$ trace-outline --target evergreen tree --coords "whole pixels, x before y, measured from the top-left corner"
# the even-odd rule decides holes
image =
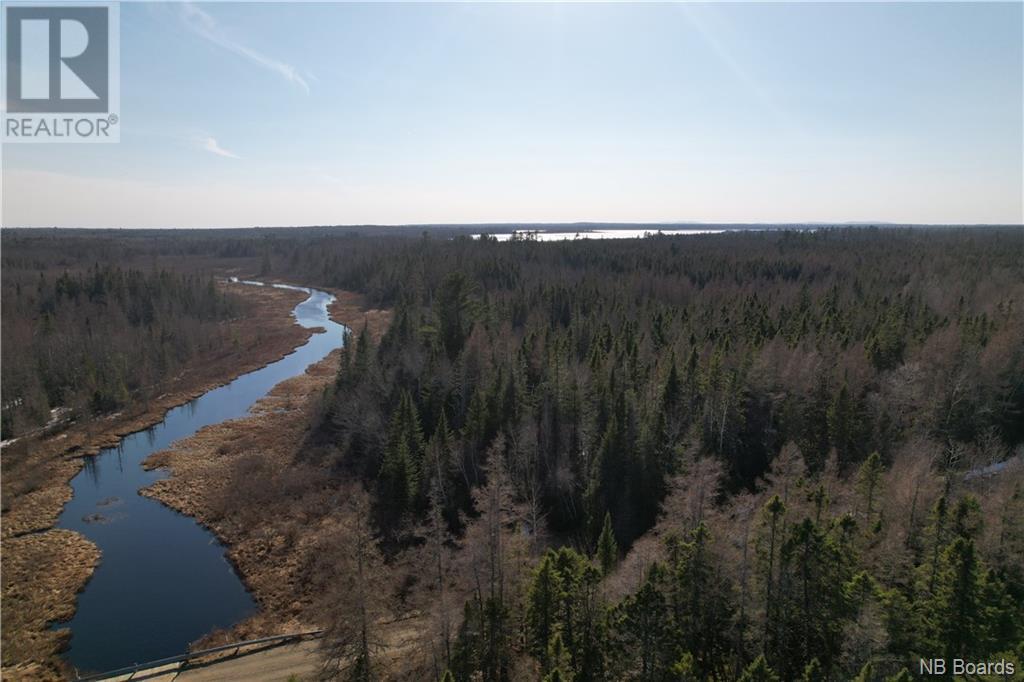
[[[384,457],[379,478],[379,485],[382,499],[387,501],[387,509],[392,517],[400,517],[412,509],[418,490],[418,480],[408,444],[404,436],[399,436],[393,445],[389,445]]]
[[[697,673],[696,666],[693,656],[689,652],[685,652],[680,657],[672,666],[670,673],[670,679],[676,682],[697,682],[702,679]]]
[[[779,678],[768,665],[764,655],[760,655],[745,669],[739,679],[739,682],[781,682]]]
[[[828,682],[828,677],[825,673],[820,663],[817,658],[813,658],[806,666],[800,679],[800,682]]]
[[[874,505],[878,492],[881,477],[884,470],[879,453],[875,450],[865,459],[858,472],[857,481],[858,489],[864,501],[864,514],[869,528],[871,527],[875,510]]]
[[[469,285],[466,276],[460,272],[452,272],[443,280],[438,297],[438,315],[443,346],[450,360],[455,360],[461,350],[467,336],[469,327],[468,310],[469,305],[468,294]]]
[[[927,589],[928,594],[934,594],[940,568],[941,553],[946,541],[948,520],[948,498],[949,484],[947,479],[946,489],[942,495],[935,504],[932,511],[932,522],[928,530],[930,535],[931,555],[928,567]]]
[[[987,624],[985,619],[986,615],[982,598],[984,587],[982,580],[982,569],[977,559],[974,541],[957,536],[945,551],[936,584],[936,591],[930,605],[931,616],[928,621],[933,624],[932,635],[938,648],[950,661],[964,652],[983,653],[984,635]]]
[[[416,407],[409,392],[403,391],[392,417],[388,432],[388,441],[380,472],[380,492],[387,503],[386,508],[392,520],[399,518],[406,513],[415,512],[426,498],[426,483],[423,470],[424,448],[422,432]]]
[[[570,678],[565,675],[560,669],[556,668],[549,673],[543,678],[543,682],[569,682]]]
[[[619,606],[616,621],[615,633],[617,644],[617,659],[624,667],[623,674],[638,680],[649,681],[661,679],[673,663],[668,657],[669,631],[665,598],[660,588],[663,568],[658,564],[650,566],[647,576],[639,590]]]
[[[838,453],[841,465],[855,460],[862,429],[861,418],[856,398],[851,395],[848,385],[844,382],[839,391],[834,397],[827,411],[827,418],[829,437],[831,443]]]
[[[662,391],[661,404],[663,411],[668,412],[677,408],[679,404],[683,388],[681,379],[676,364],[676,357],[674,351],[670,354],[669,365],[669,371]]]
[[[873,682],[874,678],[874,667],[872,663],[868,662],[863,667],[857,676],[854,678],[853,682]]]
[[[778,631],[776,668],[786,677],[796,677],[811,658],[817,657],[825,670],[831,669],[840,658],[845,629],[855,612],[850,602],[853,553],[843,546],[841,541],[808,518],[792,527],[780,553],[779,574],[787,577],[778,594],[779,606],[776,611]]]
[[[614,568],[618,561],[618,548],[612,527],[610,513],[606,513],[601,533],[598,540],[597,549],[597,558],[603,574],[608,575]]]
[[[667,590],[673,636],[676,649],[690,652],[695,672],[703,678],[725,675],[731,647],[731,632],[734,607],[730,587],[715,570],[710,544],[710,534],[705,524],[701,521],[685,541],[671,536],[666,541],[668,552]]]
[[[553,564],[553,552],[549,551],[542,559],[534,574],[533,581],[528,593],[526,613],[528,650],[541,662],[542,670],[549,670],[548,648],[549,644],[555,634],[559,615],[559,608],[562,595],[561,582]]]
[[[765,569],[765,574],[762,581],[765,593],[764,606],[764,624],[763,647],[766,651],[774,639],[776,613],[775,590],[775,568],[777,556],[777,549],[781,543],[781,526],[785,511],[785,505],[778,495],[774,495],[766,504],[762,512],[762,522],[767,528],[767,545],[764,549],[767,555],[764,559]]]
[[[574,662],[575,678],[578,682],[590,682],[604,679],[608,652],[607,611],[601,596],[601,574],[598,569],[588,563],[583,563],[582,571],[576,584],[577,588],[576,608],[577,620],[574,629],[575,638],[570,651]]]
[[[560,633],[556,632],[553,636],[547,648],[547,658],[549,675],[557,671],[565,675],[567,679],[571,679],[571,668],[570,655],[564,644]]]

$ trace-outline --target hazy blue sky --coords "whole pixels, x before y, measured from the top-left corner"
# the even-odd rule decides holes
[[[3,145],[4,225],[198,226],[509,221],[757,221],[1024,222],[1022,112],[1024,3],[992,4],[443,4],[121,4],[122,141],[118,144]]]

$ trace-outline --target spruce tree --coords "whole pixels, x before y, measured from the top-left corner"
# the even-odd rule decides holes
[[[563,673],[569,679],[571,679],[571,665],[570,654],[565,645],[560,632],[556,632],[553,636],[548,646],[547,655],[548,668],[552,673],[556,671]]]
[[[858,472],[857,483],[858,489],[864,501],[864,515],[867,521],[866,526],[870,529],[872,525],[872,519],[874,512],[874,504],[878,491],[880,480],[884,470],[879,453],[875,450],[865,459]]]
[[[655,563],[651,567],[643,584],[635,594],[627,598],[619,608],[616,631],[619,653],[628,664],[627,668],[636,671],[637,678],[643,680],[659,680],[671,665],[669,646],[670,627],[664,595],[660,589],[663,569],[660,564]]]
[[[611,514],[606,512],[602,529],[597,546],[597,558],[603,574],[608,575],[614,568],[618,561],[618,547],[615,539],[611,521]]]
[[[873,682],[874,678],[874,666],[871,662],[867,662],[863,667],[857,676],[854,678],[853,682]]]
[[[527,644],[529,650],[541,662],[542,670],[549,670],[548,646],[556,630],[561,594],[560,578],[555,570],[552,558],[554,552],[549,552],[543,558],[535,572],[527,597],[526,616]]]
[[[938,576],[935,595],[932,601],[932,616],[930,620],[935,628],[933,634],[940,651],[950,660],[964,652],[980,652],[986,625],[983,600],[982,570],[977,557],[974,542],[958,536],[944,552],[943,564]]]
[[[743,672],[738,682],[781,682],[779,678],[768,665],[763,653],[755,659]]]
[[[817,658],[813,658],[807,665],[804,670],[802,677],[800,678],[800,682],[828,682],[828,678]]]
[[[596,682],[605,678],[606,661],[609,653],[608,640],[608,624],[607,611],[601,596],[601,575],[599,569],[588,563],[584,563],[577,584],[577,597],[575,601],[576,607],[577,621],[574,628],[575,639],[572,645],[572,652],[575,659],[575,679],[579,682]]]
[[[673,665],[670,671],[671,679],[675,682],[697,682],[702,679],[697,673],[696,666],[693,655],[685,651]]]
[[[785,505],[778,495],[774,495],[766,504],[762,512],[763,522],[767,527],[765,573],[763,580],[765,595],[764,609],[765,613],[765,621],[762,645],[765,652],[769,647],[771,643],[776,608],[774,590],[775,584],[775,569],[777,549],[781,543],[780,528],[786,509]]]
[[[553,670],[543,678],[543,682],[569,682],[571,678],[567,677],[560,669],[557,668]]]

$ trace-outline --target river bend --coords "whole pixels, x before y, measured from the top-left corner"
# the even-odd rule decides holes
[[[164,420],[148,429],[125,436],[118,445],[101,450],[72,480],[73,496],[59,517],[58,526],[80,532],[102,550],[101,562],[79,598],[74,619],[54,627],[71,627],[72,637],[66,659],[81,673],[98,672],[183,653],[188,644],[214,629],[227,627],[253,613],[256,607],[214,536],[194,521],[137,492],[169,474],[164,470],[145,471],[140,464],[150,455],[206,426],[246,416],[252,406],[279,382],[298,375],[343,344],[344,327],[330,320],[326,309],[334,298],[325,292],[286,285],[272,285],[304,291],[310,295],[292,311],[297,323],[306,328],[324,328],[284,358],[238,378],[166,413]],[[260,282],[242,283],[263,286]]]

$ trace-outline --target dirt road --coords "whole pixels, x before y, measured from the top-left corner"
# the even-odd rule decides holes
[[[232,682],[240,680],[255,682],[278,682],[315,680],[319,669],[320,660],[317,651],[318,641],[304,641],[284,645],[257,648],[251,653],[242,652],[237,656],[205,664],[190,663],[184,670],[175,664],[157,669],[137,673],[129,679],[134,681],[159,682]],[[127,680],[130,676],[124,675],[109,680]]]

